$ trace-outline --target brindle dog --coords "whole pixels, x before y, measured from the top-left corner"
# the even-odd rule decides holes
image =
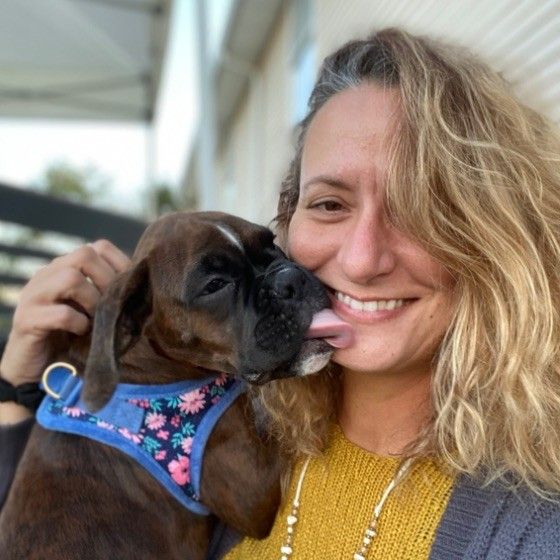
[[[99,302],[91,337],[76,339],[64,357],[84,373],[84,401],[94,411],[108,403],[118,382],[134,384],[165,384],[207,377],[210,372],[225,372],[257,384],[276,378],[309,373],[306,368],[318,369],[327,362],[331,348],[323,341],[304,339],[314,313],[328,306],[328,298],[321,284],[308,272],[288,260],[274,244],[270,230],[222,213],[176,213],[162,218],[149,227],[137,247],[130,270],[117,278]],[[186,509],[129,456],[109,446],[81,437],[34,427],[0,520],[0,548],[2,560],[77,559],[90,560],[199,560],[205,558],[217,518],[243,534],[258,538],[268,535],[280,500],[279,474],[282,467],[276,446],[257,432],[253,410],[246,395],[240,395],[219,420],[208,441],[203,462],[200,499],[214,514],[202,517]]]

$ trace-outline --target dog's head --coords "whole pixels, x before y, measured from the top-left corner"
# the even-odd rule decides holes
[[[186,378],[195,372],[222,371],[236,375],[252,383],[261,383],[276,378],[313,373],[326,365],[333,349],[321,339],[305,340],[314,314],[330,305],[328,297],[320,282],[306,270],[289,260],[273,242],[273,235],[268,229],[228,215],[219,213],[176,213],[160,219],[148,228],[139,243],[130,270],[118,277],[105,293],[98,306],[93,329],[91,347],[85,371],[84,399],[93,411],[108,402],[118,381],[118,365],[120,358],[140,342],[177,371],[176,377]]]

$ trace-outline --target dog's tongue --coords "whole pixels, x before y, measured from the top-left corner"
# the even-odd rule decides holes
[[[330,309],[324,309],[313,316],[312,322],[306,335],[307,338],[323,338],[332,346],[336,348],[348,348],[353,342],[353,330],[350,324],[345,322]]]

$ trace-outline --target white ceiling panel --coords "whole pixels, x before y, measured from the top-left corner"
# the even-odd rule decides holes
[[[2,0],[0,15],[0,117],[151,121],[160,78],[162,60],[165,52],[171,2],[167,0]]]

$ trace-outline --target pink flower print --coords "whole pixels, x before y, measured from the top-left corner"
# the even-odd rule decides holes
[[[183,412],[191,414],[195,414],[204,408],[204,396],[199,389],[180,395],[181,402],[179,405],[179,409]]]
[[[147,409],[150,408],[150,404],[149,400],[145,399],[130,399],[129,402],[138,406],[141,408]]]
[[[156,435],[157,438],[163,440],[168,440],[169,435],[169,431],[161,430],[159,430]]]
[[[83,412],[80,408],[76,407],[64,407],[63,409],[64,413],[70,416],[75,418],[80,417],[83,413]]]
[[[165,422],[165,415],[153,412],[149,412],[146,416],[145,423],[149,429],[153,430],[157,430],[164,426]]]
[[[164,460],[166,457],[166,450],[160,450],[155,454],[154,458],[159,461],[160,460]]]
[[[132,441],[133,443],[137,444],[141,443],[142,439],[142,437],[138,434],[131,433],[128,429],[124,428],[121,428],[117,431],[121,434],[126,438]]]
[[[184,456],[179,455],[177,460],[171,461],[168,465],[168,469],[174,481],[181,486],[182,486],[190,482],[190,471],[189,473],[190,463],[189,458]]]
[[[187,437],[182,440],[181,446],[183,450],[187,455],[191,455],[193,439],[192,437]]]
[[[175,427],[179,427],[181,421],[181,417],[178,415],[176,415],[172,417],[170,421],[171,425]]]
[[[115,426],[103,420],[99,420],[98,419],[97,424],[98,427],[110,430],[114,430]]]
[[[220,395],[215,395],[211,400],[211,402],[214,406],[218,402],[220,401],[221,397]]]
[[[221,373],[215,380],[214,382],[216,386],[223,386],[226,384],[227,380],[227,374],[225,373]]]

